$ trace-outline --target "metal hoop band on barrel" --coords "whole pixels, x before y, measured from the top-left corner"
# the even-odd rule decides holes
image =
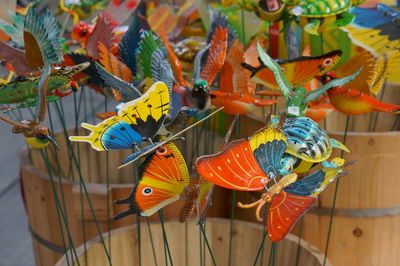
[[[29,227],[30,228],[28,228],[33,238],[39,243],[49,249],[53,251],[61,254],[65,254],[65,250],[64,247],[58,245],[50,242],[40,236]]]

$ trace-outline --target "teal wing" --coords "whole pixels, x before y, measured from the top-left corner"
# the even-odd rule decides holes
[[[277,63],[266,53],[258,42],[257,43],[257,48],[259,56],[260,59],[262,63],[274,73],[275,80],[278,85],[279,88],[283,94],[287,102],[289,100],[293,91],[293,87],[289,84],[284,75],[281,68],[278,63]]]
[[[38,90],[46,90],[46,80],[50,73],[51,64],[59,64],[63,62],[63,54],[60,36],[60,29],[57,21],[53,14],[47,9],[44,11],[42,17],[32,8],[29,9],[25,18],[24,27],[24,33],[25,53],[29,66],[33,68],[44,67],[42,75],[38,85]],[[43,109],[39,107],[43,105],[43,93],[38,93],[38,98],[36,112],[36,119],[43,116]]]
[[[316,90],[312,91],[308,93],[307,94],[305,98],[305,102],[313,101],[322,95],[331,88],[345,85],[345,84],[350,82],[356,78],[362,70],[363,68],[362,66],[357,72],[349,76],[343,78],[337,79],[332,80]]]
[[[30,8],[27,13],[24,25],[24,39],[26,54],[29,63],[33,68],[42,66],[48,64],[60,64],[63,60],[63,54],[60,36],[60,29],[55,17],[48,9],[45,10],[43,15],[41,16],[32,8]],[[40,50],[40,54],[38,56],[38,49]],[[41,59],[37,57],[41,55]]]

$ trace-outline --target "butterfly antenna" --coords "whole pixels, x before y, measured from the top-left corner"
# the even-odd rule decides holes
[[[221,150],[223,150],[227,145],[232,134],[234,127],[237,122],[239,118],[239,115],[235,115],[235,116],[228,130],[226,135],[221,144],[220,149]]]
[[[267,113],[265,116],[265,127],[268,127],[271,122],[271,113]]]
[[[278,129],[282,129],[287,117],[287,116],[286,112],[283,112],[283,114],[281,116],[279,123],[277,127]]]
[[[355,163],[356,162],[358,161],[356,160],[352,160],[350,161],[349,161],[344,164],[344,168],[345,168]]]

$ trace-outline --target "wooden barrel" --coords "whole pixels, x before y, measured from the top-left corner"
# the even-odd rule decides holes
[[[56,154],[52,148],[48,149],[48,154],[50,169],[50,173],[40,150],[25,151],[21,152],[21,162],[20,166],[23,195],[29,222],[29,227],[31,232],[36,264],[41,266],[54,265],[65,252],[63,234],[68,248],[69,246],[68,236],[63,217],[60,218],[64,230],[62,236],[53,189],[54,188],[61,204],[74,246],[78,246],[88,239],[98,236],[98,229],[86,196],[79,182],[80,172],[85,184],[97,221],[102,232],[136,223],[136,216],[130,216],[118,221],[109,221],[109,218],[125,210],[127,206],[117,206],[112,203],[115,200],[127,197],[131,190],[136,171],[134,167],[126,167],[120,170],[117,169],[122,159],[129,155],[129,151],[96,152],[90,148],[88,144],[74,144],[75,155],[79,168],[75,164],[74,157],[68,147],[62,132],[55,136],[62,149]],[[210,216],[228,217],[230,208],[228,199],[230,192],[218,189],[215,194],[215,203],[209,210]],[[182,199],[164,208],[165,219],[177,218],[180,208],[184,204]],[[155,215],[149,219],[158,221],[158,217]],[[107,177],[110,181],[107,187]]]
[[[205,265],[214,265],[207,249],[199,239],[199,229],[195,222],[189,222],[186,226],[176,221],[165,222],[165,228],[173,265],[198,265],[201,259],[205,260]],[[264,227],[258,224],[240,221],[235,221],[233,229],[231,260],[231,265],[253,265],[264,234]],[[111,259],[112,265],[124,266],[133,265],[138,265],[138,242],[136,226],[129,226],[111,231]],[[155,265],[155,259],[159,265],[165,265],[163,233],[160,223],[153,223],[149,226],[142,223],[140,236],[141,252],[141,265]],[[207,219],[206,230],[207,238],[217,265],[228,265],[229,253],[229,239],[230,221],[226,219],[211,218]],[[90,265],[103,266],[110,265],[105,254],[102,243],[96,238],[86,243],[87,250],[86,255],[87,264],[85,263],[84,246],[79,247],[77,251],[80,265]],[[275,258],[275,265],[280,266],[296,265],[296,257],[298,250],[297,237],[290,235],[276,245]],[[313,266],[322,265],[323,255],[314,247],[302,240],[299,249],[299,266]],[[270,240],[265,240],[263,262],[267,265],[271,246]],[[55,266],[68,266],[65,256]],[[205,256],[200,257],[200,246],[205,252]],[[105,242],[108,243],[107,234],[104,234]],[[153,254],[152,243],[153,241],[155,251]],[[149,232],[151,230],[152,242]],[[328,260],[326,265],[331,265]],[[258,263],[262,260],[260,256]],[[73,265],[77,265],[76,261]]]
[[[358,160],[348,170],[351,174],[341,178],[337,196],[336,207],[330,241],[328,257],[334,265],[372,265],[376,266],[383,265],[400,265],[400,256],[398,252],[400,245],[398,240],[400,219],[400,194],[398,190],[400,167],[400,132],[385,132],[361,133],[349,132],[346,145],[352,153],[344,155],[347,160]],[[315,214],[307,214],[304,219],[302,235],[303,238],[323,251],[325,247],[329,224],[330,214],[336,183],[332,183],[319,197],[318,206],[311,211]],[[331,133],[332,137],[341,140],[343,135],[339,133]]]

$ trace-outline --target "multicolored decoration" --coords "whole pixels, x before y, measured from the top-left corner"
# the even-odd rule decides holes
[[[191,0],[179,5],[174,1],[154,2],[135,0],[80,0],[59,0],[59,10],[67,19],[61,24],[47,8],[40,12],[30,5],[1,14],[0,21],[0,109],[19,118],[14,120],[0,114],[0,119],[11,125],[13,133],[22,134],[30,147],[46,149],[50,142],[59,148],[50,131],[44,124],[49,101],[54,101],[60,123],[67,134],[62,102],[64,96],[74,94],[75,122],[89,131],[85,135],[68,137],[72,142],[85,142],[95,151],[128,150],[131,154],[120,162],[119,169],[138,161],[139,169],[131,193],[114,203],[128,207],[112,219],[118,220],[131,214],[146,217],[179,200],[183,205],[174,213],[182,224],[196,215],[199,220],[201,238],[207,238],[204,228],[216,185],[231,190],[253,193],[259,199],[252,203],[232,202],[231,208],[255,208],[255,218],[260,221],[262,208],[269,205],[265,213],[266,233],[273,243],[284,239],[294,225],[315,203],[319,194],[335,179],[348,174],[344,169],[353,162],[347,162],[346,137],[350,128],[350,116],[379,112],[400,115],[400,105],[383,102],[387,81],[397,75],[400,64],[399,8],[380,4],[373,8],[358,8],[364,0],[224,0],[219,4]],[[342,143],[330,137],[326,131],[332,123],[325,123],[327,114],[336,110],[347,115],[346,129]],[[90,87],[106,99],[118,102],[112,110],[107,103],[97,104],[78,88]],[[265,120],[265,125],[248,137],[242,138],[249,121],[245,115]],[[80,106],[86,99],[90,104],[99,121],[86,117],[81,121]],[[221,111],[225,112],[193,134],[181,135]],[[36,108],[30,120],[23,120],[18,108]],[[68,154],[74,153],[74,147],[67,139]],[[224,138],[219,148],[213,144],[219,138]],[[178,150],[177,140],[188,142]],[[335,158],[334,149],[340,149],[341,158]],[[370,129],[376,117],[371,114]],[[231,141],[233,130],[237,139]],[[393,130],[400,123],[397,118]]]
[[[286,153],[283,157],[281,164],[280,174],[299,173],[305,173],[313,167],[315,163],[321,163],[329,159],[331,156],[333,148],[337,148],[349,152],[349,151],[343,144],[336,140],[329,137],[327,133],[315,122],[311,119],[306,117],[288,117],[282,128],[284,134],[287,138],[287,148]],[[276,123],[277,117],[272,120]]]
[[[374,9],[355,7],[350,10],[356,17],[353,23],[343,28],[349,35],[354,42],[356,44],[377,55],[381,55],[388,52],[398,50],[400,49],[400,45],[398,41],[400,37],[398,29],[400,12],[395,8],[383,4],[379,4]]]
[[[129,204],[129,209],[126,211],[113,217],[114,221],[131,214],[139,214],[142,216],[149,216],[165,206],[179,199],[185,188],[189,183],[189,175],[185,160],[177,147],[172,143],[166,143],[149,156],[141,166],[139,180],[137,184],[132,190],[128,198],[119,200],[114,203],[118,205],[123,204]]]
[[[267,117],[266,126],[255,133],[247,140],[242,139],[234,141],[227,145],[225,149],[218,154],[203,156],[196,160],[196,171],[203,177],[215,184],[230,189],[246,191],[257,191],[263,189],[270,179],[273,179],[280,174],[280,163],[287,147],[287,139],[281,130],[286,118],[285,114],[281,119],[278,125],[274,127],[271,123],[271,117]]]
[[[288,83],[295,87],[303,86],[304,84],[308,82],[316,76],[322,75],[332,69],[340,61],[342,54],[341,50],[336,50],[323,55],[314,57],[308,56],[304,56],[290,60],[279,60],[277,62],[282,70],[284,76]],[[245,52],[242,66],[252,72],[251,76],[251,80],[268,88],[274,90],[279,90],[279,86],[276,81],[274,76],[274,72],[271,70],[259,60],[259,53],[257,50],[256,41]]]
[[[138,149],[138,151],[127,157],[121,164],[126,165],[139,156],[143,152],[138,146],[145,141],[152,141],[155,137],[163,124],[166,116],[169,110],[170,100],[168,88],[163,82],[156,82],[150,87],[148,91],[139,98],[126,103],[120,104],[117,108],[118,115],[107,119],[96,125],[91,125],[83,122],[81,126],[92,132],[87,136],[74,136],[70,137],[70,141],[89,142],[92,148],[98,151],[103,151],[113,149]],[[146,151],[159,143],[151,143],[146,147]]]
[[[333,163],[334,167],[328,167],[317,171],[297,181],[297,174],[292,173],[283,177],[269,188],[266,188],[267,192],[263,193],[258,201],[250,204],[243,204],[239,202],[238,206],[242,208],[251,208],[256,207],[256,216],[259,221],[263,221],[260,215],[261,208],[268,203],[270,204],[267,215],[267,230],[269,238],[274,242],[282,240],[290,231],[296,222],[306,211],[310,209],[315,202],[318,196],[326,187],[326,186],[337,178],[348,173],[343,173],[342,167],[344,166],[344,159],[334,158]]]
[[[20,77],[8,83],[0,85],[0,104],[17,104],[12,106],[2,107],[3,110],[9,110],[17,108],[24,108],[30,106],[36,106],[37,100],[37,88],[38,88],[42,73],[40,72],[33,72],[24,77]],[[50,73],[46,87],[46,95],[47,101],[52,101],[72,93],[71,86],[77,86],[71,81],[74,75],[82,71],[88,67],[90,63],[82,63],[82,64],[71,66],[53,67]]]
[[[316,90],[309,92],[308,93],[304,87],[297,87],[293,88],[291,84],[287,81],[280,66],[271,58],[268,55],[261,47],[258,43],[257,47],[260,59],[263,64],[271,70],[274,74],[275,80],[279,87],[286,101],[286,109],[289,116],[304,116],[304,112],[308,106],[307,103],[316,99],[324,94],[325,92],[334,87],[337,87],[347,83],[355,79],[361,70],[357,72],[350,76],[339,79],[336,79],[326,83],[321,87]]]

